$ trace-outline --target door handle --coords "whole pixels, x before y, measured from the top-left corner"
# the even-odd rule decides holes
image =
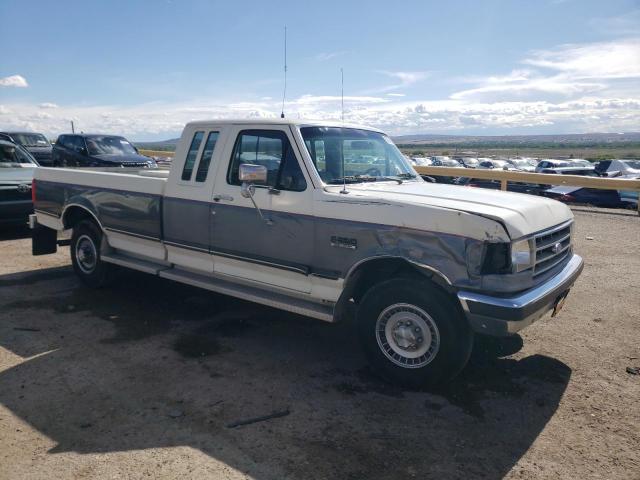
[[[234,197],[230,195],[222,194],[214,194],[212,198],[213,198],[214,201],[218,202],[221,200],[229,201],[233,201],[234,199]]]

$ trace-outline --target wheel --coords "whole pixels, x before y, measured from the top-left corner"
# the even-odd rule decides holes
[[[94,288],[99,288],[107,285],[111,279],[112,273],[112,266],[102,261],[100,257],[100,247],[102,239],[102,233],[100,229],[93,221],[85,220],[74,226],[73,231],[70,248],[72,264],[75,272],[83,283],[88,286]]]
[[[373,286],[364,296],[357,312],[357,321],[360,337],[369,360],[376,372],[388,380],[410,388],[431,387],[451,379],[461,371],[468,361],[473,345],[473,333],[457,306],[444,291],[427,281],[419,278],[402,278],[385,281]]]

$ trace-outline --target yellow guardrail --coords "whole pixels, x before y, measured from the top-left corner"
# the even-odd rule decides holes
[[[488,169],[471,169],[451,167],[423,166],[413,166],[419,174],[433,176],[465,177],[481,179],[497,180],[501,181],[501,190],[507,190],[508,181],[537,184],[571,186],[613,190],[636,191],[640,192],[640,180],[600,177],[594,177],[574,175],[531,173],[510,170]],[[640,201],[637,208],[640,215]]]
[[[143,155],[149,156],[166,157],[173,157],[175,152],[167,151],[148,150],[146,149],[139,149],[139,153]]]

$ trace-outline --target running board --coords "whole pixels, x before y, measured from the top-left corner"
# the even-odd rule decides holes
[[[101,254],[101,260],[109,263],[155,275],[171,280],[216,292],[278,309],[329,322],[334,322],[333,312],[334,304],[324,305],[274,292],[268,291],[255,287],[237,284],[224,280],[181,270],[150,261],[143,260],[115,253]]]
[[[160,271],[171,267],[169,267],[156,263],[126,256],[115,253],[111,253],[107,254],[101,254],[100,258],[102,261],[150,274],[157,275]]]
[[[161,277],[219,293],[275,308],[333,323],[333,305],[324,305],[249,286],[242,285],[219,279],[171,268],[160,270],[158,274]]]

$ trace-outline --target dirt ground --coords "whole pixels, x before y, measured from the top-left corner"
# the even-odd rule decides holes
[[[627,374],[626,367],[640,367],[640,219],[634,213],[576,208],[575,250],[585,258],[586,268],[558,318],[541,320],[516,337],[499,342],[479,341],[471,362],[458,379],[435,393],[405,391],[379,381],[368,369],[351,327],[319,322],[136,273],[123,274],[113,289],[94,291],[82,287],[70,270],[67,247],[54,256],[31,257],[28,231],[6,231],[0,234],[0,479],[132,478],[379,479],[393,478],[640,479],[640,375]],[[276,412],[284,416],[235,428],[232,423]]]

